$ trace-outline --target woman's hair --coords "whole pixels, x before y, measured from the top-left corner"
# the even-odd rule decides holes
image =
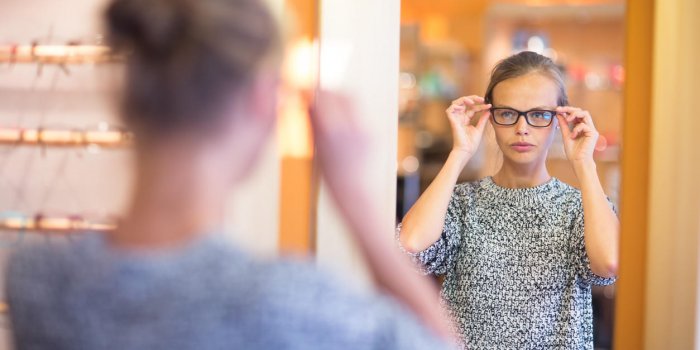
[[[490,81],[485,94],[485,99],[486,103],[493,103],[493,89],[501,82],[512,78],[516,78],[534,72],[540,73],[547,76],[557,84],[559,88],[558,106],[564,106],[568,105],[568,96],[566,90],[562,71],[559,68],[552,60],[545,56],[529,51],[523,51],[500,61],[494,68],[491,74]]]
[[[123,52],[126,57],[126,79],[120,106],[122,117],[133,130],[155,136],[177,130],[198,130],[213,126],[221,116],[224,104],[233,97],[235,91],[246,87],[256,74],[271,50],[277,46],[278,34],[275,21],[265,4],[258,0],[112,0],[106,11],[106,18],[109,42],[117,52]]]

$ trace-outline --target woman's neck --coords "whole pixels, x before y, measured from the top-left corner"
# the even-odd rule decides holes
[[[538,186],[550,180],[551,178],[544,163],[540,164],[527,165],[515,164],[504,160],[503,166],[499,170],[493,177],[493,181],[499,186],[507,188],[529,188]]]
[[[114,246],[126,249],[165,249],[184,245],[202,235],[220,228],[223,216],[223,208],[228,192],[228,185],[221,167],[222,163],[208,157],[206,153],[198,152],[187,147],[164,147],[159,150],[154,150],[140,156],[137,160],[137,175],[135,181],[135,190],[132,202],[117,230],[108,236],[108,241]]]

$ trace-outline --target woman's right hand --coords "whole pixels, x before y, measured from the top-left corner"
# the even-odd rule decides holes
[[[471,95],[454,100],[451,105],[446,111],[447,117],[450,122],[453,135],[453,150],[470,158],[474,155],[481,141],[484,130],[490,114],[491,104],[485,104],[484,98],[476,95]],[[476,126],[469,124],[476,115],[478,119]]]

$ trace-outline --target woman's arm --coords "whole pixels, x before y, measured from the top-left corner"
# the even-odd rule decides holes
[[[453,151],[436,177],[429,186],[410,209],[402,220],[401,233],[399,237],[402,246],[409,252],[415,253],[425,250],[438,240],[441,236],[449,203],[459,175],[471,156],[460,152]]]
[[[575,172],[580,183],[581,187],[584,215],[584,236],[586,251],[590,261],[591,271],[598,276],[608,278],[616,276],[618,261],[619,229],[619,220],[609,204],[597,174],[595,163],[591,161],[579,163],[574,165]]]
[[[452,339],[450,322],[440,305],[438,289],[426,278],[417,274],[406,256],[400,253],[392,241],[390,232],[383,232],[379,211],[362,179],[362,169],[367,166],[366,157],[369,151],[366,136],[358,126],[351,102],[342,96],[326,92],[319,92],[314,107],[311,112],[311,119],[316,147],[316,155],[324,178],[339,210],[345,219],[369,266],[377,284],[420,317],[425,324],[437,334],[447,339]]]
[[[575,172],[581,186],[584,216],[584,237],[586,252],[590,261],[591,271],[598,276],[608,278],[613,277],[617,274],[619,241],[619,220],[609,204],[597,174],[596,167],[593,157],[593,151],[598,138],[598,133],[588,112],[575,107],[558,107],[558,118],[562,131],[562,135],[567,156],[572,163]],[[572,131],[568,126],[569,121],[575,123]]]
[[[415,253],[426,249],[440,238],[442,232],[449,203],[459,175],[464,167],[476,151],[481,140],[489,115],[490,104],[484,104],[484,98],[477,96],[468,96],[455,100],[446,112],[452,128],[454,143],[453,148],[445,164],[435,179],[408,212],[402,222],[400,241],[405,250]],[[470,125],[470,121],[476,114],[480,114],[477,126]]]

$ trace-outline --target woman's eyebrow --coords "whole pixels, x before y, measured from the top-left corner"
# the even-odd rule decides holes
[[[556,108],[556,107],[541,105],[543,106],[539,106],[525,110],[522,111],[526,112],[524,111],[541,110],[552,110]],[[521,111],[517,109],[506,105],[495,105],[491,108],[503,108],[512,109],[517,111]]]

